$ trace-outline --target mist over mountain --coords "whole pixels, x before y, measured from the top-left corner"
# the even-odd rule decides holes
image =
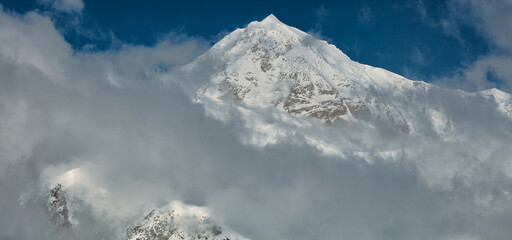
[[[274,14],[233,31],[212,46],[198,38],[180,36],[178,41],[164,38],[151,47],[129,44],[103,51],[75,51],[56,28],[51,17],[40,12],[15,13],[0,8],[0,238],[5,239],[300,239],[510,239],[512,217],[512,95],[497,89],[470,92],[445,88],[418,80],[411,80],[383,69],[355,62],[335,46],[279,21]],[[77,4],[67,7],[75,11],[84,7]]]

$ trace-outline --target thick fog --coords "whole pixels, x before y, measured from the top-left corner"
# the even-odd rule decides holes
[[[208,208],[215,220],[250,239],[509,239],[512,233],[512,160],[511,126],[508,120],[475,99],[460,102],[437,96],[437,100],[452,104],[454,120],[465,119],[460,127],[464,137],[453,141],[445,142],[436,137],[410,138],[384,131],[375,133],[359,128],[344,129],[339,125],[319,125],[306,131],[330,133],[329,137],[347,145],[339,148],[351,150],[357,145],[366,150],[383,146],[403,149],[404,154],[395,154],[391,161],[376,154],[362,157],[357,154],[329,155],[312,145],[300,134],[288,134],[271,144],[259,145],[247,140],[246,118],[235,116],[227,121],[220,121],[206,114],[203,105],[193,103],[185,88],[190,80],[195,84],[206,79],[188,79],[174,73],[182,65],[191,61],[210,47],[207,42],[197,38],[171,34],[151,47],[126,44],[118,49],[99,51],[75,51],[65,40],[48,15],[36,12],[21,15],[0,9],[0,239],[93,239],[101,234],[107,239],[121,239],[125,228],[144,216],[150,210],[177,201]],[[54,225],[39,202],[50,182],[58,181],[70,171],[73,175],[75,199],[81,207],[76,212],[76,230],[72,233],[65,232]],[[461,104],[470,104],[472,112],[468,112]]]

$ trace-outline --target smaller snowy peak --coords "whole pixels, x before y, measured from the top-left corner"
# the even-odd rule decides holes
[[[51,223],[60,231],[67,232],[76,226],[77,226],[77,222],[74,218],[72,209],[70,206],[70,198],[67,187],[62,184],[55,183],[57,184],[48,185],[38,191],[27,191],[20,196],[20,205],[23,207],[37,207],[42,209],[46,214]]]
[[[476,93],[486,98],[491,99],[495,101],[498,107],[498,110],[504,114],[506,116],[512,119],[512,95],[510,94],[495,88],[491,88],[493,89],[489,89],[478,92]]]
[[[215,223],[210,217],[207,209],[200,207],[187,205],[178,201],[173,201],[171,204],[162,208],[153,210],[140,221],[126,230],[126,240],[151,240],[155,239],[178,240],[244,240],[245,238]]]
[[[57,184],[56,186],[50,189],[47,203],[48,213],[50,218],[56,225],[61,226],[66,228],[70,228],[72,226],[71,219],[68,207],[66,193],[66,189],[61,184]]]
[[[483,90],[479,92],[481,95],[490,97],[491,96],[498,100],[508,100],[512,99],[512,95],[496,88],[490,88],[492,89]]]

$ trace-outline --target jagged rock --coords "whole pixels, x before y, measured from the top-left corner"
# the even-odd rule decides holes
[[[57,225],[62,227],[69,228],[72,226],[70,219],[69,212],[67,204],[67,199],[66,190],[61,184],[57,184],[56,186],[50,189],[47,208],[51,220]]]

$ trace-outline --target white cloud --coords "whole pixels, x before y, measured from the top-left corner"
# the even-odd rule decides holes
[[[332,41],[328,37],[323,34],[323,29],[326,19],[329,15],[330,11],[322,4],[315,10],[316,20],[314,28],[308,31],[308,33],[319,39],[322,39],[328,41]]]
[[[478,90],[495,87],[508,91],[512,88],[512,77],[509,66],[512,61],[512,18],[512,2],[508,0],[493,0],[489,1],[475,0],[451,0],[446,3],[446,7],[447,13],[438,20],[432,18],[422,0],[418,0],[414,5],[423,22],[432,27],[437,27],[441,29],[443,33],[456,39],[464,45],[466,40],[461,35],[461,28],[466,27],[472,28],[478,32],[484,38],[488,40],[492,48],[491,52],[485,55],[479,56],[476,61],[472,62],[460,67],[453,72],[439,77],[433,80],[439,84],[447,86],[469,90]]]
[[[359,9],[357,14],[358,20],[360,24],[371,24],[373,19],[373,16],[371,8],[369,6],[365,5]]]
[[[325,5],[320,5],[320,6],[315,12],[317,19],[318,22],[323,22],[328,15],[329,15],[329,11],[325,8]]]
[[[460,8],[450,2],[446,2],[444,6],[448,12],[452,13],[445,16],[441,16],[439,19],[435,19],[428,10],[423,0],[418,0],[413,2],[406,5],[407,8],[412,9],[418,14],[423,23],[430,27],[438,28],[447,36],[452,37],[462,43],[465,41],[461,36],[458,22],[459,18],[459,14],[452,14],[461,11],[465,10]]]
[[[506,90],[512,89],[512,72],[510,67],[512,63],[512,26],[512,2],[507,0],[494,0],[490,1],[470,0],[458,0],[454,3],[464,9],[469,9],[469,13],[462,18],[466,23],[471,24],[486,38],[487,38],[496,49],[486,56],[481,56],[478,60],[466,67],[459,69],[454,78],[458,81],[462,81],[462,79],[467,79],[474,88],[479,89],[498,86],[494,79],[488,79],[488,72],[493,72],[503,83]]]
[[[81,0],[38,0],[41,4],[47,5],[57,10],[65,12],[74,13],[80,13],[83,9],[85,6],[83,1]]]

